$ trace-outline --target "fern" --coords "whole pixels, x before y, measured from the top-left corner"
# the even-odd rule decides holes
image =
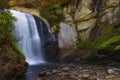
[[[116,50],[116,49],[119,49],[119,46],[118,46],[119,44],[116,44],[120,42],[120,36],[116,36],[109,39],[102,43],[97,47],[97,49],[105,49],[105,48],[110,48],[110,49],[113,49],[114,48]],[[114,47],[115,47],[115,48]]]
[[[120,50],[120,45],[119,45],[115,47],[114,50]]]

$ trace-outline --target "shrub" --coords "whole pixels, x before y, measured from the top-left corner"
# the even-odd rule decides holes
[[[14,20],[15,22],[16,18],[10,15],[12,14],[8,11],[7,12],[0,10],[0,44],[8,42],[6,43],[12,43],[13,42],[15,38],[12,34],[13,28],[14,30],[13,22]]]
[[[62,12],[62,8],[60,4],[58,3],[54,4],[49,4],[41,11],[40,15],[44,17],[44,18],[48,20],[48,21],[52,26],[53,30],[52,28],[53,32],[58,32],[59,30],[59,26],[60,20],[61,22],[64,18],[64,16]]]
[[[77,48],[80,49],[94,49],[95,44],[90,40],[85,40],[87,41],[78,41],[77,44]]]
[[[116,50],[120,49],[120,36],[115,36],[101,43],[97,48],[98,49],[107,49]]]
[[[13,26],[13,21],[14,21],[18,20],[14,17],[12,15],[9,11],[6,11],[0,10],[0,47],[3,45],[10,46],[14,49],[12,50],[16,52],[22,57],[22,60],[24,58],[23,55],[19,49],[15,43],[17,42],[15,42],[16,40],[15,36],[13,35],[14,25]]]
[[[99,24],[99,35],[89,40],[83,41],[78,41],[77,45],[78,49],[92,49],[90,48],[97,50],[104,50],[104,49],[116,51],[114,50],[120,50],[120,25],[110,24],[109,25],[106,23],[101,23],[103,24]]]

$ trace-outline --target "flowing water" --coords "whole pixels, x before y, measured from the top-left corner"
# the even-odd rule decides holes
[[[41,70],[51,66],[53,65],[49,63],[47,63],[43,64],[31,65],[29,66],[26,74],[25,80],[35,80],[36,79],[38,75]]]
[[[52,63],[45,61],[44,56],[44,48],[45,44],[51,41],[52,40],[54,40],[54,38],[53,38],[51,33],[49,33],[48,28],[44,22],[42,22],[42,20],[36,16],[31,15],[31,14],[18,11],[12,10],[9,11],[13,14],[13,17],[14,15],[17,19],[17,22],[14,22],[15,28],[14,33],[18,40],[17,41],[18,45],[20,49],[24,54],[26,58],[26,60],[29,64],[28,71],[27,69],[25,80],[35,80],[35,79],[38,75],[39,71],[47,67],[53,66],[56,63]]]
[[[36,78],[37,78],[39,73],[40,73],[41,70],[52,67],[57,64],[59,63],[55,62],[51,62],[47,63],[47,62],[44,64],[31,65],[29,66],[26,74],[25,80],[36,80]]]
[[[15,16],[17,18],[17,22],[15,22],[15,28],[14,33],[17,38],[18,36],[19,41],[17,42],[19,46],[19,47],[24,54],[26,58],[26,61],[31,65],[42,63],[46,63],[45,62],[43,55],[44,52],[42,43],[41,42],[41,36],[39,36],[39,33],[37,29],[37,25],[35,20],[33,16],[33,15],[27,13],[19,12],[21,11],[10,10],[14,17]]]

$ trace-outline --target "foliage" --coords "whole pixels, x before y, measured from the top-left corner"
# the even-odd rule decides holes
[[[16,40],[16,39],[13,35],[13,30],[14,28],[13,21],[16,21],[16,18],[12,16],[12,14],[8,11],[4,11],[0,10],[0,47],[4,45],[13,47],[13,51],[17,52],[20,56],[22,55],[23,57],[23,55],[18,48],[18,46],[17,48],[15,44],[16,42],[15,43]],[[12,52],[11,50],[10,52]]]
[[[52,25],[53,31],[54,32],[58,32],[59,30],[59,26],[60,20],[61,22],[64,18],[62,11],[62,8],[60,4],[58,3],[54,4],[48,4],[41,12],[41,16],[42,16],[47,19],[50,24]]]
[[[116,50],[120,50],[120,45],[118,45],[113,49]]]
[[[95,37],[92,39],[84,41],[79,41],[77,44],[78,49],[91,49],[102,50],[106,49],[111,50],[115,50],[113,51],[118,50],[120,50],[120,25],[113,24],[103,23],[99,24],[101,23],[97,24],[99,25],[99,35]]]
[[[94,38],[98,40],[95,42],[98,42],[96,48],[97,49],[107,49],[116,50],[116,47],[117,47],[117,49],[120,49],[119,46],[118,48],[117,46],[120,45],[120,25],[113,24],[109,24],[109,25],[106,23],[102,23],[100,27],[101,31],[100,32],[101,36],[100,34],[97,38]]]
[[[96,48],[99,49],[103,49],[107,48],[113,50],[115,50],[120,49],[120,47],[118,46],[120,43],[120,36],[115,36],[105,41]]]
[[[0,73],[2,73],[0,77],[0,80],[15,80],[17,79],[22,80],[21,78],[23,77],[23,73],[24,74],[27,67],[25,64],[26,64],[25,62],[25,58],[23,54],[21,53],[19,49],[15,44],[16,39],[13,35],[13,32],[12,32],[14,28],[13,23],[13,21],[16,21],[16,18],[12,16],[12,14],[8,11],[4,11],[0,10],[0,66],[1,70],[0,68]],[[21,72],[18,72],[19,71]]]
[[[90,40],[85,40],[87,41],[78,41],[77,44],[77,48],[80,49],[93,49],[95,44]]]
[[[12,34],[13,28],[14,30],[13,21],[17,20],[15,19],[16,18],[10,15],[12,14],[8,11],[6,12],[1,10],[0,13],[0,44],[2,44],[3,42],[3,44],[7,42],[8,43],[12,43],[12,42],[15,38]]]
[[[13,44],[14,49],[18,54],[19,52],[19,56],[20,55],[22,59],[25,59],[25,57],[22,51],[21,51],[16,43]]]

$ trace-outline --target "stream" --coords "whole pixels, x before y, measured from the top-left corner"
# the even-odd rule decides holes
[[[25,80],[36,80],[36,78],[37,78],[39,73],[40,73],[41,70],[52,67],[58,64],[64,64],[62,63],[66,64],[70,64],[68,63],[66,63],[62,62],[64,63],[56,62],[45,62],[47,63],[42,63],[34,65],[29,65],[28,70],[27,69]],[[110,69],[120,72],[120,67],[119,66],[111,65],[106,65],[107,68]],[[83,66],[81,65],[83,64],[87,64],[85,63],[73,63],[75,64]],[[93,65],[95,65],[94,63]],[[89,64],[88,63],[88,65],[89,65]]]
[[[28,69],[26,73],[25,80],[35,80],[37,77],[40,71],[46,68],[48,68],[53,67],[51,66],[58,64],[55,62],[48,62],[50,63],[46,62],[47,63],[44,63],[40,64],[42,63],[34,65],[29,65]]]

